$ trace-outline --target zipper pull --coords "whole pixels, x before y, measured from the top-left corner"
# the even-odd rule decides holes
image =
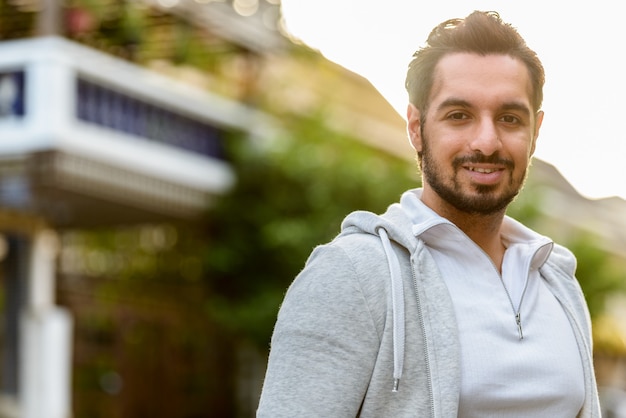
[[[519,338],[521,340],[524,338],[522,328],[521,319],[521,315],[519,311],[515,316],[515,318],[518,330]]]

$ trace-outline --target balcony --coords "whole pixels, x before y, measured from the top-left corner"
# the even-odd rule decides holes
[[[234,176],[224,153],[225,142],[235,133],[256,131],[253,121],[259,120],[259,113],[242,104],[217,96],[102,53],[57,37],[46,37],[0,43],[0,209],[43,218],[57,228],[87,227],[126,223],[193,219],[201,215],[215,198],[226,191],[234,183]]]

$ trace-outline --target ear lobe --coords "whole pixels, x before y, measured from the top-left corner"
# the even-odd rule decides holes
[[[407,108],[407,131],[410,142],[413,148],[418,152],[422,151],[421,124],[420,112],[413,104],[409,104]]]

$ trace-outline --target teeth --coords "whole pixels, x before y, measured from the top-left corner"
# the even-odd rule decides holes
[[[470,170],[473,171],[487,174],[492,173],[496,171],[495,169],[488,169],[482,168],[470,167]]]

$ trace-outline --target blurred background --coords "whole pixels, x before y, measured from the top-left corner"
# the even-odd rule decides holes
[[[51,418],[156,418],[253,417],[260,394],[273,324],[284,293],[314,247],[337,235],[342,218],[354,209],[382,212],[406,190],[420,185],[403,119],[368,80],[332,61],[286,32],[279,0],[3,0],[0,4],[0,304],[0,417]],[[607,416],[626,416],[622,393],[626,386],[626,204],[620,197],[591,200],[580,195],[550,162],[535,159],[525,190],[510,209],[510,214],[575,251],[579,261],[577,274],[588,300],[594,325],[596,367]]]

